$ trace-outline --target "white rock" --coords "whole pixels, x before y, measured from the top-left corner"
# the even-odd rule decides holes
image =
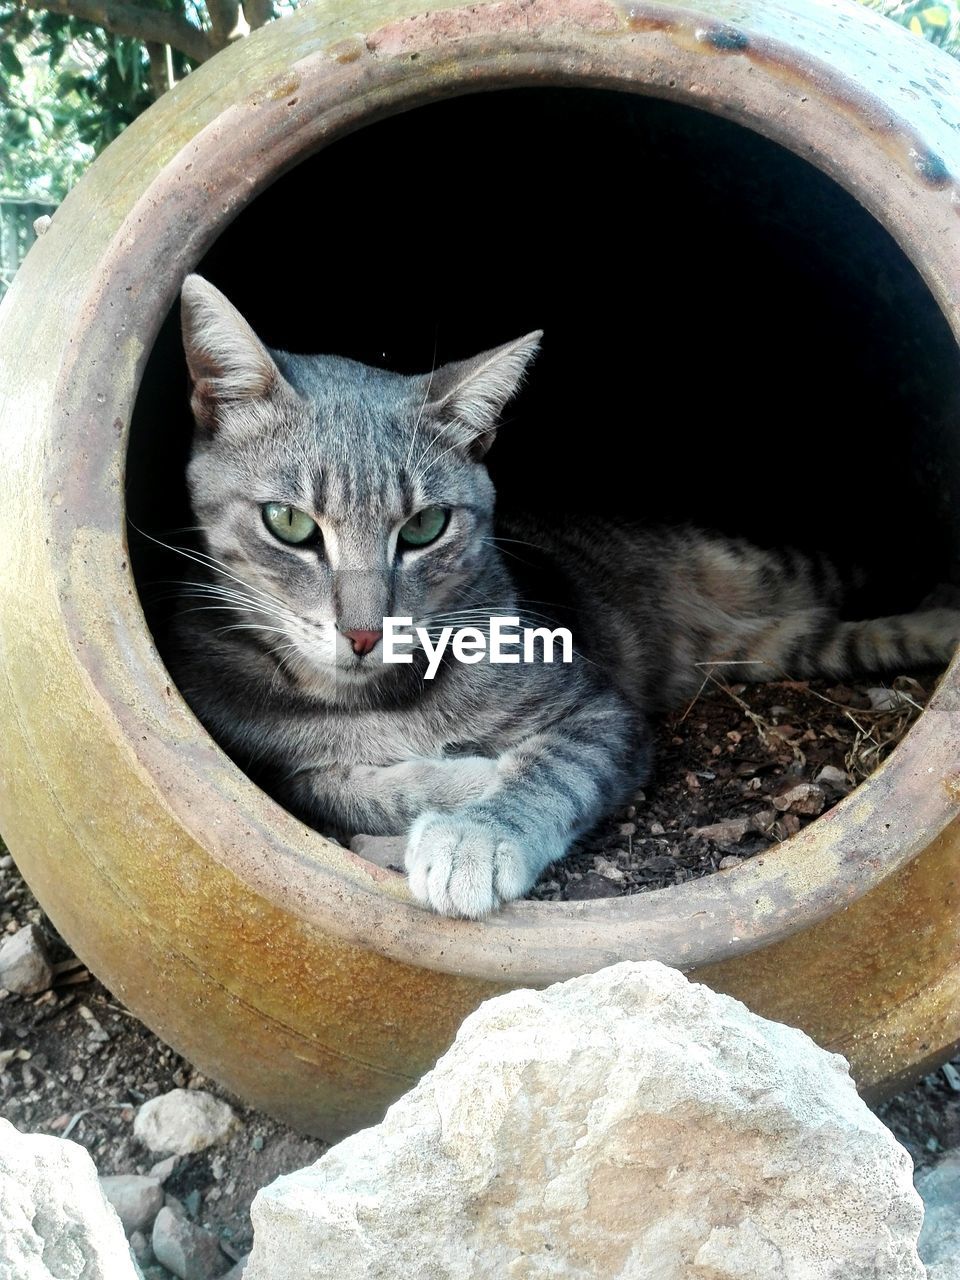
[[[106,1198],[116,1211],[128,1237],[134,1233],[149,1229],[164,1202],[164,1193],[160,1182],[157,1178],[133,1174],[101,1176],[100,1181],[101,1188]]]
[[[138,1277],[119,1218],[103,1197],[92,1160],[84,1148],[75,1143],[50,1136],[21,1134],[8,1122],[0,1118],[0,1280],[132,1280]]]
[[[134,1132],[137,1138],[152,1151],[159,1154],[183,1155],[204,1150],[226,1138],[236,1123],[232,1108],[226,1103],[201,1090],[176,1089],[148,1101],[141,1106],[134,1120]]]
[[[37,926],[31,923],[6,938],[0,945],[0,987],[20,995],[36,994],[49,989],[53,979],[53,971],[48,958],[42,934]]]
[[[907,1154],[860,1100],[841,1057],[821,1051],[804,1033],[753,1016],[743,1005],[656,963],[627,963],[538,992],[522,989],[491,1000],[466,1020],[446,1057],[377,1126],[346,1139],[309,1168],[278,1179],[253,1201],[254,1245],[244,1280],[335,1280],[471,1280],[475,1277],[539,1280],[923,1280],[916,1244],[922,1214]]]
[[[221,1250],[216,1237],[165,1207],[158,1214],[153,1227],[151,1244],[156,1259],[180,1280],[213,1280],[224,1275],[233,1265]]]
[[[929,1280],[960,1280],[960,1154],[953,1153],[932,1167],[919,1173],[916,1178],[916,1185],[924,1203],[925,1215],[919,1243],[919,1252],[926,1266]]]

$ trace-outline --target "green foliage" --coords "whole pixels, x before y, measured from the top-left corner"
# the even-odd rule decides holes
[[[960,0],[860,0],[868,7],[878,11],[904,26],[915,34],[941,47],[955,56],[960,56]]]

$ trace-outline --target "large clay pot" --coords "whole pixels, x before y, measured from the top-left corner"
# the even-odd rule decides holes
[[[791,164],[798,156],[862,204],[918,271],[936,320],[960,331],[960,94],[948,58],[857,6],[790,0],[704,0],[696,5],[598,0],[520,0],[448,5],[425,15],[409,0],[311,5],[219,54],[131,126],[94,165],[33,249],[0,311],[3,464],[0,468],[0,720],[3,736],[0,829],[45,910],[85,962],[159,1035],[259,1108],[330,1137],[372,1120],[437,1058],[470,1008],[506,986],[549,983],[626,958],[658,958],[744,1000],[753,1010],[806,1028],[821,1044],[846,1054],[862,1087],[877,1091],[945,1056],[960,1038],[958,669],[955,663],[916,726],[879,771],[825,817],[770,854],[702,880],[624,900],[514,905],[482,924],[440,919],[411,903],[403,881],[309,831],[264,794],[217,748],[186,707],[153,646],[129,563],[124,494],[128,436],[142,376],[182,281],[239,216],[308,155],[321,178],[326,146],[422,104],[507,88],[613,91],[703,109],[688,118],[772,139]],[[628,210],[609,210],[610,242],[592,245],[594,270],[615,280],[629,260]],[[323,192],[275,232],[336,258],[338,248],[323,239]],[[461,161],[462,188],[430,185],[443,156],[411,155],[423,200],[454,202],[470,192],[469,157]],[[397,258],[377,243],[386,275]]]

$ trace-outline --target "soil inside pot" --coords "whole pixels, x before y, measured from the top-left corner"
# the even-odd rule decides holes
[[[658,725],[653,776],[625,810],[608,818],[578,844],[564,860],[549,867],[528,896],[537,900],[575,900],[627,895],[668,886],[730,868],[788,838],[839,801],[887,757],[919,715],[935,686],[940,673],[925,671],[882,682],[875,677],[862,682],[784,681],[761,685],[725,685],[708,679],[697,698]]]

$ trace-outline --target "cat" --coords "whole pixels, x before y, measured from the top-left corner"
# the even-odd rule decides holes
[[[542,871],[603,816],[626,803],[650,774],[650,718],[698,691],[707,670],[733,662],[737,681],[827,675],[948,661],[960,637],[960,610],[940,609],[865,621],[840,620],[843,582],[829,564],[688,528],[659,530],[603,517],[547,519],[498,511],[485,460],[504,410],[538,351],[540,332],[422,375],[404,376],[333,356],[301,356],[268,349],[225,296],[194,274],[183,284],[181,314],[195,431],[186,480],[203,547],[191,556],[197,573],[184,588],[167,662],[189,705],[227,751],[290,810],[329,834],[404,834],[409,888],[416,901],[450,916],[478,918],[527,893]],[[445,626],[489,627],[493,615],[571,629],[575,649],[569,663],[465,664],[446,654],[429,682],[422,645],[407,664],[382,661],[384,618],[409,617],[432,636]]]

